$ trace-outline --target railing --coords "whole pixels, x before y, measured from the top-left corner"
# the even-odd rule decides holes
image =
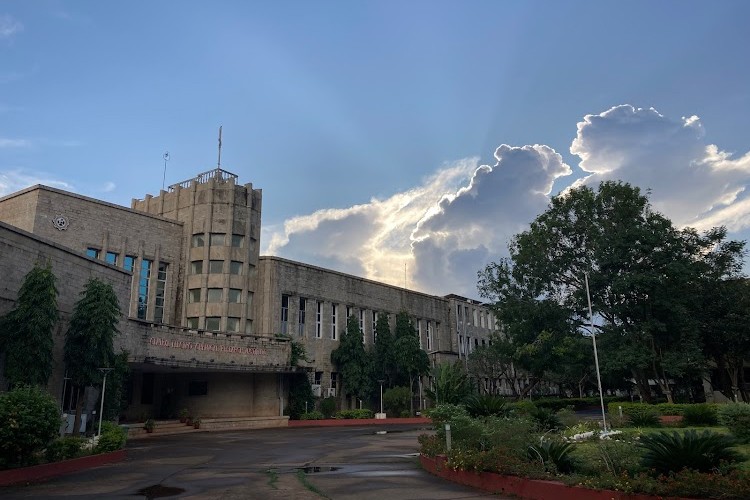
[[[199,184],[205,184],[212,180],[215,180],[219,182],[227,182],[231,180],[237,182],[238,178],[237,175],[219,168],[216,168],[199,174],[193,178],[168,186],[168,191],[172,192],[179,188],[188,188],[193,181]]]

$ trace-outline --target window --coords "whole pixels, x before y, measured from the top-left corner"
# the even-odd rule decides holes
[[[123,266],[125,270],[132,272],[135,266],[135,262],[137,258],[134,256],[126,255],[125,257]]]
[[[191,274],[202,274],[203,272],[203,263],[202,259],[197,261],[192,261],[190,270]]]
[[[242,294],[242,290],[240,289],[229,289],[228,294],[228,302],[231,303],[241,303]]]
[[[193,329],[198,329],[199,318],[197,317],[188,317],[187,320],[187,327]]]
[[[249,334],[253,334],[253,321],[249,319],[246,320],[245,329],[245,333]]]
[[[237,248],[243,248],[244,246],[244,235],[233,234],[232,237],[231,242],[231,246]]]
[[[98,259],[100,254],[100,250],[95,248],[87,248],[86,253],[87,256],[96,259]]]
[[[331,388],[336,389],[337,385],[337,381],[338,373],[336,372],[331,372]]]
[[[219,288],[209,288],[207,291],[207,302],[212,303],[217,303],[222,301],[223,297],[223,289]]]
[[[336,326],[337,308],[337,304],[332,304],[331,309],[331,339],[336,341],[337,337]]]
[[[209,240],[209,246],[225,246],[226,242],[225,234],[223,233],[210,233]]]
[[[240,261],[230,261],[230,274],[235,275],[242,275],[243,263]]]
[[[373,343],[375,343],[377,339],[377,333],[376,329],[377,325],[377,320],[378,314],[376,311],[372,311],[372,331]]]
[[[168,264],[160,261],[158,268],[157,276],[154,316],[154,321],[159,323],[163,322],[164,303]]]
[[[287,334],[288,324],[289,300],[289,295],[282,295],[281,308],[281,334]]]
[[[323,372],[319,371],[316,371],[314,377],[314,384],[319,385],[321,385]]]
[[[420,349],[422,349],[423,345],[422,336],[422,322],[419,318],[418,320],[417,318],[416,323]]]
[[[188,387],[188,396],[203,396],[207,395],[208,389],[207,385],[207,381],[202,381],[190,380]]]
[[[459,335],[459,355],[465,354],[464,353],[464,343],[463,336],[461,335]]]
[[[118,254],[117,253],[108,251],[105,255],[105,261],[110,264],[115,265],[117,265],[118,258]]]
[[[427,321],[426,325],[427,329],[426,344],[426,349],[429,353],[432,349],[432,326],[430,321]]]
[[[473,321],[472,325],[475,326],[479,326],[478,315],[478,311],[475,307],[473,310]]]
[[[236,317],[228,317],[227,319],[227,323],[226,330],[229,332],[239,332],[239,330],[240,318]]]
[[[205,329],[208,330],[212,331],[216,331],[220,330],[220,317],[206,317],[206,324]]]
[[[142,259],[138,288],[138,304],[137,317],[140,319],[146,319],[148,298],[149,281],[151,274],[152,261],[147,259]]]
[[[209,273],[212,274],[219,274],[223,273],[223,267],[224,261],[222,260],[210,260],[209,263]]]
[[[305,326],[305,317],[306,299],[301,297],[299,298],[298,321],[298,336],[304,336]]]
[[[365,311],[362,309],[360,309],[359,314],[359,325],[360,333],[362,336],[363,345],[365,343],[364,322],[365,315]]]
[[[204,247],[204,235],[203,233],[200,233],[192,235],[191,242],[191,247]]]
[[[322,324],[322,301],[316,301],[316,329],[315,338],[322,338],[322,330],[321,332]]]
[[[253,316],[252,312],[253,302],[253,292],[248,292],[247,297],[247,316]]]
[[[188,303],[197,303],[201,301],[201,291],[200,287],[195,289],[190,289],[188,293]]]

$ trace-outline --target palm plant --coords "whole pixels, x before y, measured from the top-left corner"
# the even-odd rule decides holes
[[[471,416],[475,418],[479,417],[496,416],[504,417],[509,415],[510,409],[506,404],[505,400],[498,396],[490,395],[474,395],[467,398],[465,405],[466,409]]]
[[[744,458],[731,448],[735,443],[730,437],[708,431],[700,433],[690,429],[683,434],[676,432],[669,433],[661,432],[656,434],[644,435],[641,439],[641,444],[646,450],[642,460],[644,466],[660,474],[667,474],[687,469],[703,472],[708,472],[717,468],[723,463],[730,464],[740,461]]]
[[[571,455],[574,446],[571,442],[558,441],[541,438],[538,445],[530,445],[528,449],[528,455],[531,460],[540,460],[545,469],[549,469],[549,464],[554,464],[556,470],[562,473],[569,473],[573,471],[574,467],[574,462]]]

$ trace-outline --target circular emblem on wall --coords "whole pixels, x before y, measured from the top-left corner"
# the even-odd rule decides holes
[[[67,229],[69,225],[69,223],[66,217],[62,215],[57,215],[59,216],[55,216],[52,220],[52,223],[55,228],[61,231]]]

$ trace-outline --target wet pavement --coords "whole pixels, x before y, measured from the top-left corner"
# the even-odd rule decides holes
[[[116,499],[171,498],[203,500],[216,499],[374,499],[500,499],[500,497],[445,481],[421,470],[417,457],[417,436],[427,430],[413,426],[391,426],[387,429],[368,427],[275,429],[211,432],[158,437],[134,441],[128,444],[128,457],[126,461],[83,471],[36,485],[0,489],[2,499]]]

